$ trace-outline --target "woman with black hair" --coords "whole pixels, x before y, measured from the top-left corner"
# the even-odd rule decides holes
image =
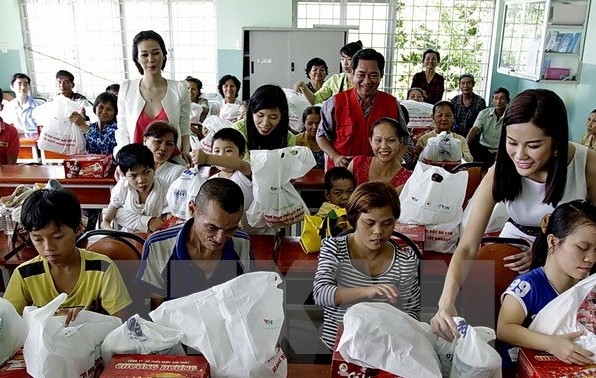
[[[287,99],[284,92],[279,86],[273,85],[263,85],[256,90],[251,97],[248,103],[248,108],[246,120],[241,120],[232,125],[245,137],[247,144],[247,151],[243,160],[250,161],[250,150],[271,150],[295,145],[295,137],[289,130],[289,113]]]
[[[321,103],[338,93],[353,87],[352,77],[353,73],[351,65],[353,56],[364,47],[361,41],[358,41],[349,43],[341,48],[340,53],[342,68],[342,73],[334,74],[327,79],[320,89],[315,92],[308,88],[304,81],[297,82],[294,86],[294,90],[303,94],[308,101],[313,105]]]
[[[551,213],[558,204],[578,199],[587,199],[592,204],[596,203],[596,153],[579,144],[568,142],[568,120],[565,106],[560,97],[550,90],[532,89],[521,93],[512,100],[504,118],[495,165],[488,171],[475,193],[475,200],[469,220],[450,263],[437,313],[431,320],[433,332],[449,341],[459,334],[452,317],[457,315],[454,304],[459,290],[467,274],[470,264],[476,257],[480,243],[496,203],[505,202],[510,218],[499,236],[526,239],[533,242],[540,231],[540,222],[544,215]],[[529,251],[504,258],[507,262],[504,266],[520,273],[527,272],[532,257]]]
[[[545,334],[528,328],[535,316],[550,302],[588,276],[591,269],[596,261],[596,207],[584,200],[575,200],[558,206],[553,213],[542,218],[541,231],[533,244],[533,270],[517,277],[503,294],[497,327],[497,337],[506,344],[503,356],[503,367],[514,368],[511,347],[519,346],[547,352],[569,364],[590,364],[593,354],[573,340],[582,335],[583,331],[552,335]]]
[[[440,56],[439,52],[431,49],[428,49],[423,52],[423,64],[424,70],[415,74],[412,79],[411,88],[421,88],[424,92],[424,101],[431,104],[434,104],[442,100],[445,88],[444,87],[444,77],[436,72],[436,68],[440,61]]]
[[[316,93],[322,86],[328,73],[328,67],[325,61],[321,58],[315,57],[308,61],[305,69],[306,75],[309,81],[306,86],[312,93]]]
[[[224,76],[219,80],[218,87],[218,91],[223,99],[219,102],[212,105],[210,115],[220,116],[232,122],[233,122],[238,118],[241,101],[237,99],[241,84],[240,80],[234,76],[229,74]],[[231,107],[230,109],[225,109]]]
[[[150,123],[156,120],[169,122],[176,130],[179,136],[176,148],[172,156],[178,163],[183,164],[190,161],[190,97],[185,83],[167,79],[162,76],[162,71],[165,67],[167,59],[167,50],[163,38],[153,30],[139,32],[133,39],[132,58],[142,78],[126,81],[120,87],[117,105],[118,110],[117,121],[118,126],[115,134],[117,144],[114,150],[114,156],[123,146],[133,143],[142,143],[145,131]]]

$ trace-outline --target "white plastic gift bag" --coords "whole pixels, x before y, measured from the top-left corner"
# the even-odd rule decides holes
[[[173,216],[186,220],[191,218],[188,207],[189,202],[194,200],[199,191],[200,188],[206,180],[206,177],[201,176],[199,169],[195,167],[193,167],[184,171],[169,187],[166,196],[166,200]]]
[[[564,334],[580,331],[585,333],[581,336],[573,341],[582,347],[596,354],[596,275],[591,275],[581,281],[571,288],[559,295],[545,306],[536,316],[530,325],[529,329],[549,335]],[[596,357],[591,358],[596,362]]]
[[[235,122],[237,121],[239,116],[240,116],[240,106],[239,104],[231,103],[226,103],[220,107],[219,118],[223,119],[223,120],[231,122]]]
[[[445,223],[433,225],[426,225],[425,227],[426,231],[423,250],[427,251],[432,251],[442,253],[453,253],[459,240],[461,227],[461,215],[463,212],[460,207],[460,212],[456,214],[452,220]]]
[[[212,138],[215,133],[223,128],[227,128],[232,127],[232,122],[219,116],[211,115],[206,117],[203,123],[203,127],[209,131],[207,135],[200,141],[200,148],[206,153],[211,153],[212,149]]]
[[[463,155],[462,154],[461,141],[443,131],[437,136],[429,138],[427,145],[420,154],[420,159],[424,159],[432,161],[460,161]]]
[[[251,166],[253,174],[253,191],[254,199],[250,207],[247,211],[247,220],[252,227],[264,227],[283,228],[303,220],[305,214],[309,214],[308,208],[299,194],[290,181],[303,176],[315,166],[316,162],[310,148],[302,146],[296,146],[273,150],[251,150]]]
[[[434,122],[432,117],[432,113],[433,105],[428,103],[411,100],[404,100],[399,102],[407,109],[409,117],[408,127],[434,127]]]
[[[150,354],[167,355],[185,355],[180,342],[183,336],[182,332],[175,329],[163,326],[144,319],[135,314],[119,327],[114,330],[107,335],[101,347],[101,353],[104,365],[108,364],[114,354],[137,354],[146,355]]]
[[[43,104],[34,109],[33,115],[39,125],[43,125],[37,144],[40,149],[68,155],[84,153],[86,141],[82,131],[74,124],[70,122],[69,118],[72,113],[78,110],[78,103],[60,96],[54,100]]]
[[[305,129],[302,120],[302,116],[305,109],[311,105],[302,94],[298,93],[291,89],[287,88],[282,88],[285,94],[287,99],[289,112],[289,126],[292,131],[296,133],[302,133]]]
[[[13,305],[7,299],[0,298],[0,365],[7,361],[24,343],[27,333],[27,329],[23,319],[17,312]]]
[[[401,211],[399,222],[409,224],[434,225],[457,221],[457,223],[461,222],[463,202],[467,185],[468,173],[463,171],[453,174],[440,167],[425,164],[418,161],[413,173],[404,186],[400,195]]]
[[[287,360],[282,350],[276,346],[284,319],[283,292],[278,286],[282,281],[280,276],[273,272],[255,272],[241,275],[232,280],[207,290],[184,297],[165,302],[149,314],[155,323],[184,331],[182,343],[200,351],[209,362],[213,378],[253,378],[287,377]]]
[[[190,113],[190,122],[196,124],[201,124],[200,117],[203,111],[204,111],[204,107],[200,104],[195,103],[191,102]]]
[[[344,330],[337,347],[339,352],[346,361],[370,368],[377,368],[402,377],[433,378],[441,376],[438,358],[433,349],[436,336],[426,331],[420,323],[405,313],[386,303],[359,303],[352,306],[347,310],[344,316]]]
[[[66,299],[67,295],[63,293],[42,308],[26,307],[24,311],[23,318],[29,330],[28,335],[24,344],[23,353],[27,368],[27,373],[37,378],[53,378],[58,377],[69,378],[92,377],[97,368],[101,363],[101,344],[107,335],[122,324],[119,318],[84,310],[80,312],[70,326],[64,327],[64,317],[54,317],[55,312]]]
[[[502,359],[498,352],[487,343],[496,338],[494,330],[486,327],[475,327],[469,326],[463,318],[458,317],[454,317],[460,336],[456,343],[451,371],[449,378],[499,378],[502,376],[501,369]]]

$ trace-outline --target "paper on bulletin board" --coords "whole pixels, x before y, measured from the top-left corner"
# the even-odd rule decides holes
[[[551,17],[549,21],[550,24],[563,25],[583,25],[585,20],[585,16],[587,11],[587,4],[574,4],[554,3],[551,8]]]

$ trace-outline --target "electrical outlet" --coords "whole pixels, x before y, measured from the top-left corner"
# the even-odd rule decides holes
[[[1,42],[0,45],[0,52],[3,53],[7,53],[7,43],[5,42]]]

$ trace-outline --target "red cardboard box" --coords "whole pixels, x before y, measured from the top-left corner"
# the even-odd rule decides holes
[[[338,344],[343,331],[343,325],[340,325],[336,339],[332,360],[331,374],[331,378],[344,378],[348,377],[353,378],[401,378],[401,377],[379,369],[373,369],[346,362],[338,351]]]
[[[32,378],[26,371],[26,367],[24,359],[21,349],[7,361],[4,364],[0,365],[0,378]]]
[[[409,224],[405,224],[397,222],[395,227],[393,231],[399,232],[403,234],[409,238],[417,245],[419,249],[421,254],[423,253],[423,249],[426,235],[426,227],[422,225]]]
[[[184,356],[123,354],[121,355],[114,355],[101,375],[102,378],[123,377],[140,377],[168,378],[172,377],[199,378],[210,378],[210,373],[209,364],[203,356]]]
[[[112,162],[112,155],[88,154],[80,154],[78,155],[69,155],[63,162],[66,178],[105,178],[109,176],[111,172]]]
[[[592,377],[596,376],[596,364],[586,365],[579,365],[567,364],[559,360],[555,357],[547,353],[525,348],[520,348],[518,359],[518,369],[517,367],[518,378],[534,378],[585,377]]]

